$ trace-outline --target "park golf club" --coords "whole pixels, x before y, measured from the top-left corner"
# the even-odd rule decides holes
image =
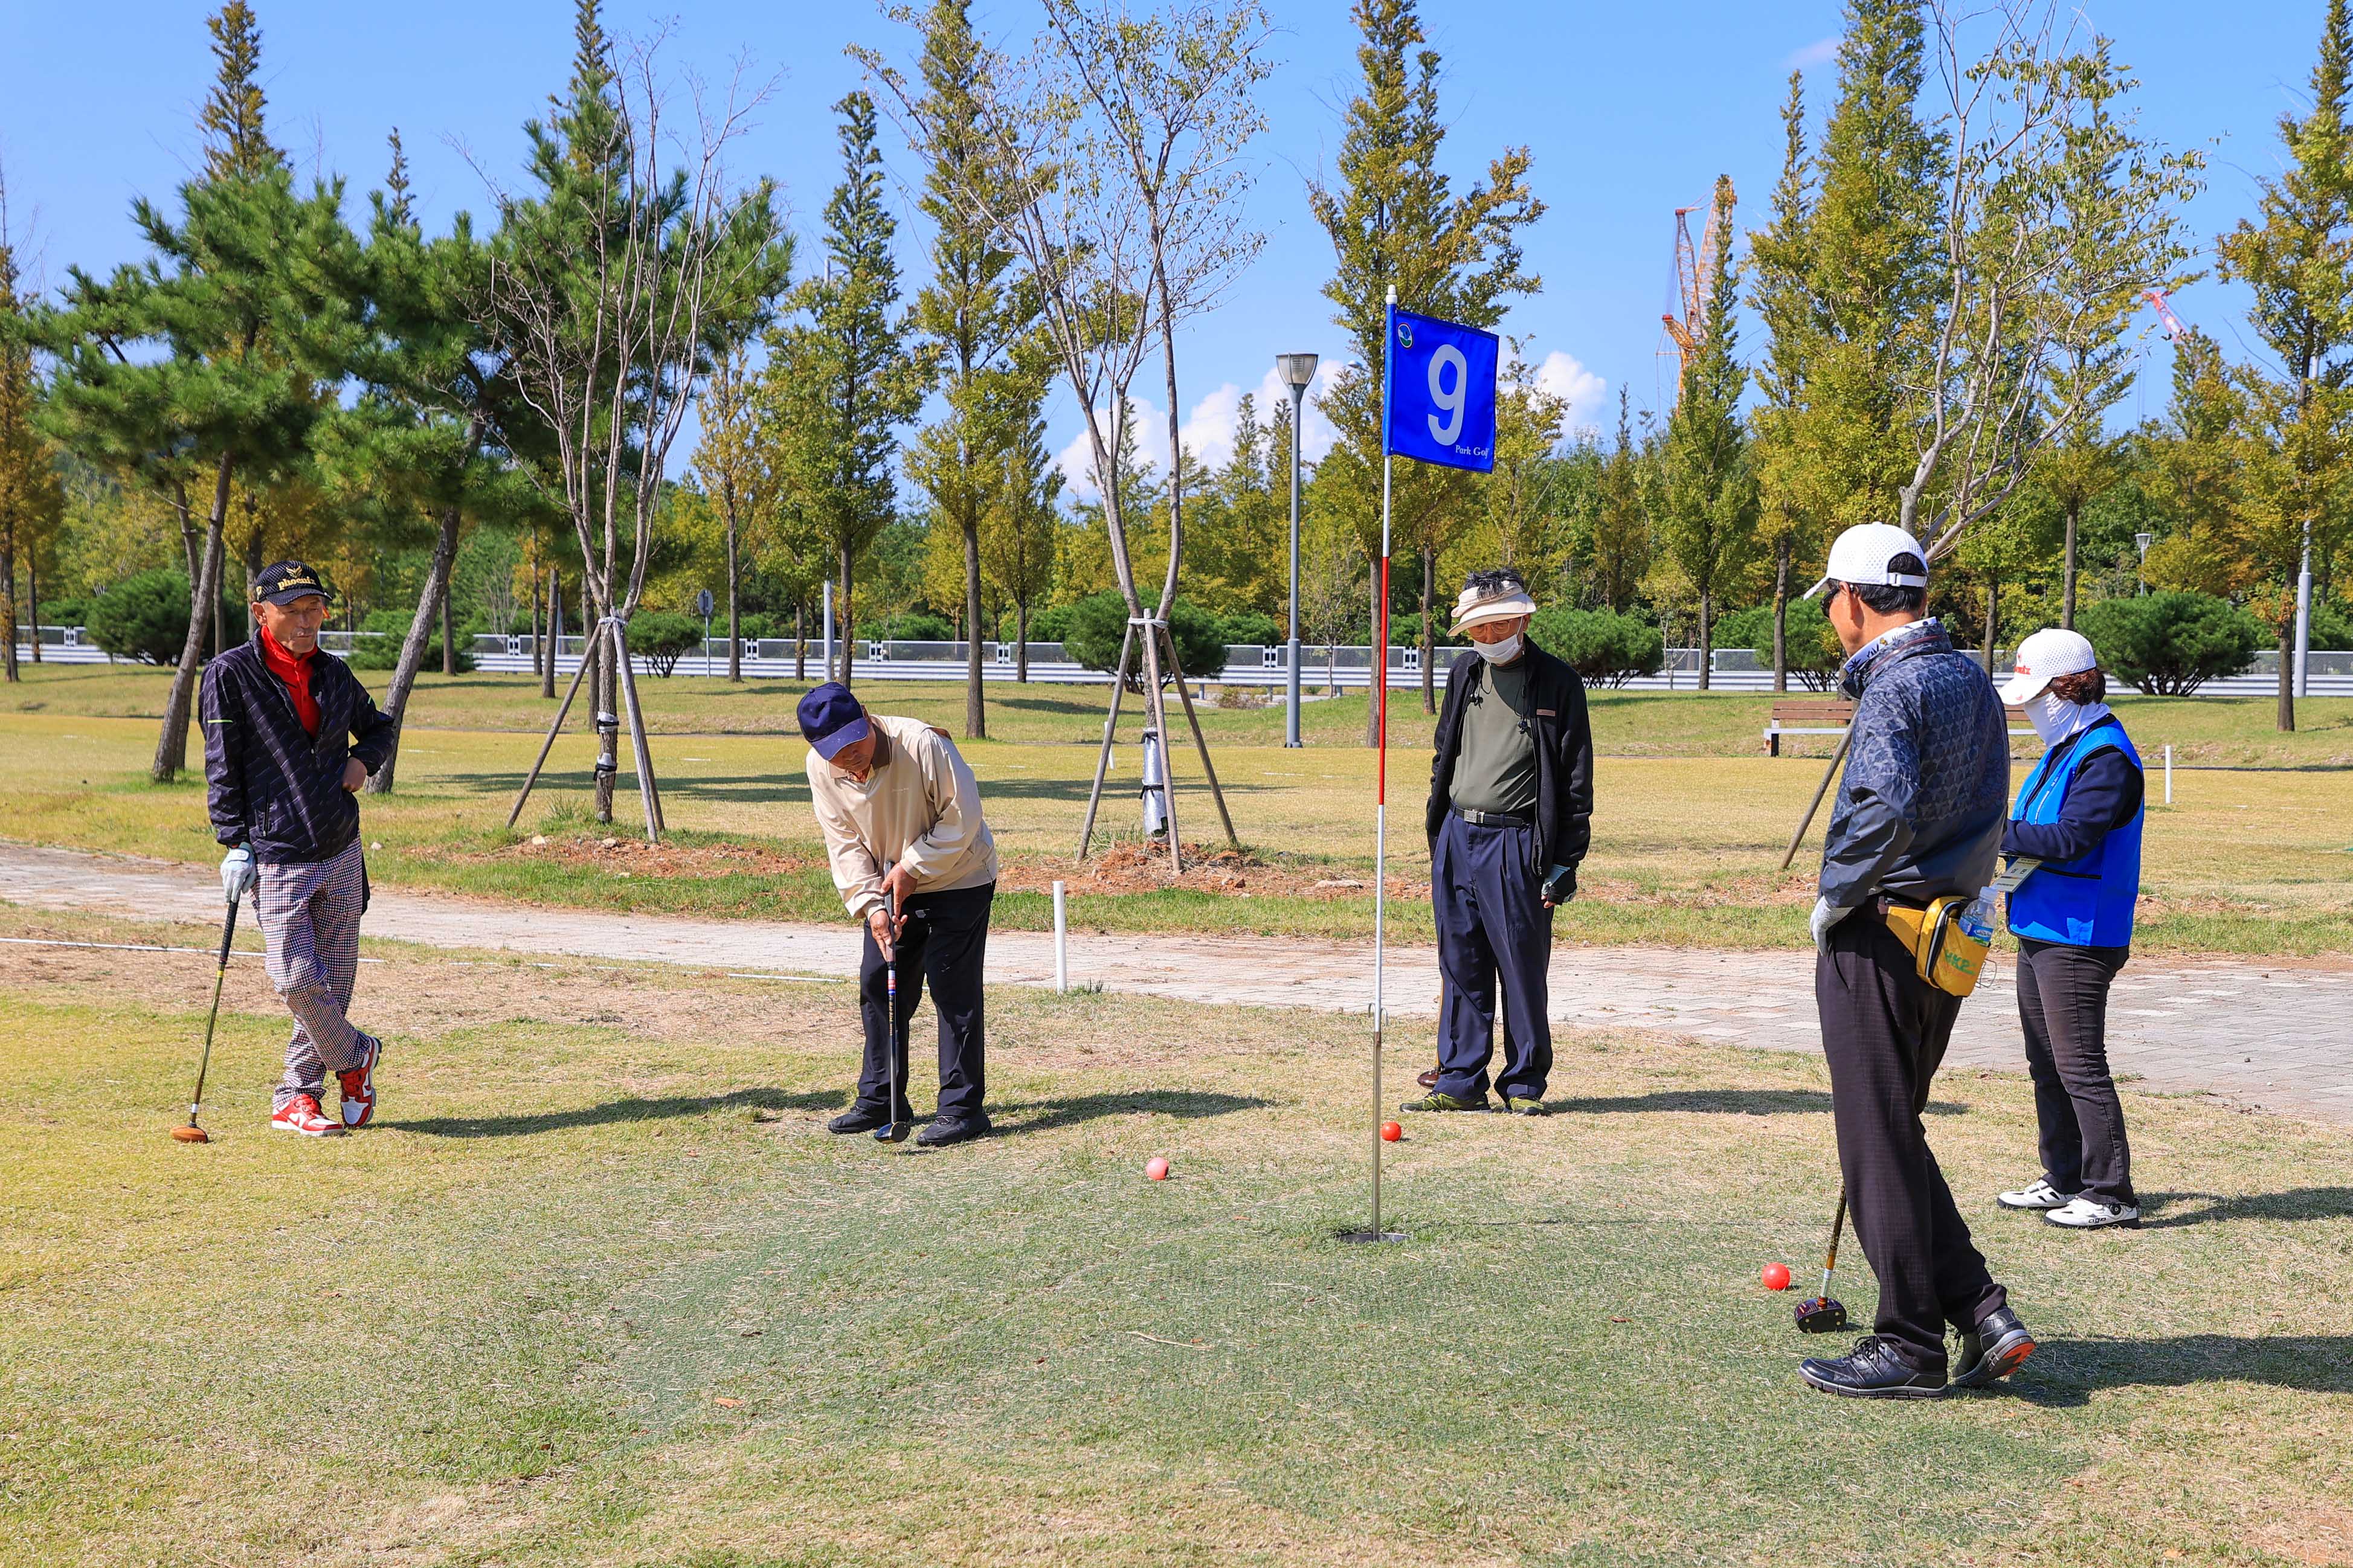
[[[198,1125],[202,1092],[208,1067],[209,1057],[237,913],[238,900],[233,896],[227,900],[225,920],[217,962],[216,980],[188,1123],[172,1129],[172,1136],[179,1142],[193,1143],[208,1143],[209,1134]]]
[[[886,1067],[888,1091],[885,1123],[873,1131],[875,1141],[894,1143],[905,1142],[913,1124],[897,1117],[898,1098],[897,1068],[900,1021],[898,1017],[895,952],[897,931],[896,899],[887,887],[883,894],[886,922],[891,927],[891,937],[882,948],[886,971]]]

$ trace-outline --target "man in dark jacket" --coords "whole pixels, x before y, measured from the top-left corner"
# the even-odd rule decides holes
[[[1444,984],[1436,1075],[1425,1075],[1426,1098],[1405,1104],[1408,1111],[1485,1111],[1500,987],[1506,1060],[1494,1081],[1504,1111],[1540,1115],[1552,1058],[1547,1011],[1553,910],[1574,897],[1577,870],[1588,849],[1593,801],[1591,738],[1581,681],[1564,663],[1532,645],[1525,633],[1535,608],[1520,574],[1509,568],[1472,574],[1456,605],[1453,630],[1472,639],[1478,656],[1452,665],[1438,725],[1426,826],[1432,854],[1432,900]]]
[[[1856,701],[1849,754],[1825,844],[1812,926],[1818,947],[1816,984],[1841,1170],[1857,1236],[1881,1285],[1875,1330],[1844,1357],[1808,1359],[1799,1369],[1808,1384],[1833,1394],[1884,1397],[1935,1397],[1947,1387],[1947,1322],[1962,1334],[1951,1385],[1978,1386],[2015,1371],[2035,1346],[1977,1251],[1926,1140],[1922,1117],[1962,1000],[1922,978],[1913,948],[1885,921],[1891,908],[1916,909],[1948,894],[1972,898],[1991,882],[2008,804],[2008,721],[1986,672],[1955,648],[1936,620],[1924,618],[1928,576],[1924,551],[1901,528],[1869,523],[1846,530],[1830,553],[1826,613],[1849,656],[1841,686]]]
[[[318,635],[328,607],[320,577],[300,561],[267,566],[250,584],[255,637],[206,666],[201,689],[209,811],[217,841],[230,848],[221,866],[225,894],[232,903],[251,889],[265,941],[267,973],[294,1016],[285,1074],[274,1095],[272,1127],[305,1135],[333,1135],[365,1125],[372,1117],[380,1041],[355,1029],[345,1016],[355,979],[359,927],[367,895],[355,793],[391,752],[395,729],[342,659],[318,650]],[[325,1117],[321,1103],[327,1071],[339,1074],[338,1119]]]

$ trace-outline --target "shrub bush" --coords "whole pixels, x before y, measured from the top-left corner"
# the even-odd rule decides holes
[[[2353,609],[2344,604],[2316,598],[2312,607],[2308,646],[2314,649],[2338,650],[2353,649]],[[53,617],[50,624],[59,624]]]
[[[704,637],[702,621],[669,612],[639,610],[628,626],[628,643],[632,653],[643,658],[656,675],[666,679],[673,674],[681,657],[699,648]]]
[[[354,637],[346,661],[352,668],[376,671],[395,670],[408,628],[405,618],[396,628],[376,637]],[[420,658],[420,671],[438,672],[443,668],[442,646],[438,626]],[[459,672],[469,672],[477,668],[466,638],[460,636],[454,668]],[[373,622],[379,611],[365,618]]]
[[[2186,695],[2196,691],[2205,681],[2245,669],[2257,649],[2271,640],[2253,616],[2218,596],[2186,591],[2166,591],[2141,596],[2112,599],[2088,605],[2078,616],[2078,629],[2092,641],[2104,668],[2151,695]]]
[[[1029,620],[1029,637],[1032,642],[1058,642],[1066,640],[1075,606],[1069,605],[1059,605],[1033,611]],[[1008,616],[1005,636],[1008,640],[1013,635],[1013,617]]]
[[[928,612],[906,611],[882,619],[860,622],[855,628],[855,637],[861,641],[957,641],[955,625],[946,618]]]
[[[1588,686],[1620,686],[1634,676],[1657,673],[1664,664],[1664,639],[1658,628],[1632,616],[1604,610],[1586,611],[1555,605],[1538,612],[1532,622],[1531,634],[1537,646],[1567,662]]]
[[[1789,673],[1809,689],[1824,690],[1838,673],[1845,657],[1819,600],[1792,596],[1788,604],[1785,628],[1785,655]],[[1773,607],[1768,604],[1725,616],[1717,622],[1715,647],[1746,647],[1753,652],[1760,667],[1769,673],[1773,665]]]
[[[84,625],[92,601],[78,597],[66,597],[55,599],[44,599],[40,605],[40,616],[42,624],[53,626],[72,626]]]
[[[1243,611],[1219,617],[1219,634],[1224,643],[1239,645],[1279,646],[1284,643],[1286,636],[1285,626],[1271,616],[1256,611]]]
[[[1116,666],[1128,626],[1125,598],[1115,590],[1106,590],[1072,604],[1067,628],[1060,639],[1068,656],[1087,668],[1108,672]],[[1194,679],[1215,679],[1225,664],[1225,640],[1221,621],[1180,598],[1173,604],[1169,626],[1185,674]],[[1130,675],[1131,688],[1141,688],[1140,673]],[[1139,654],[1134,668],[1139,673],[1143,664]]]
[[[156,568],[130,576],[98,596],[89,606],[83,624],[94,642],[111,655],[151,664],[175,665],[189,630],[190,586],[185,573],[171,568]],[[243,643],[251,618],[246,606],[226,595],[221,597],[223,637],[227,646]]]

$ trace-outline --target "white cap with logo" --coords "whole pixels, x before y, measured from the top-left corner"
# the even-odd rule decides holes
[[[2053,627],[2036,632],[2025,639],[2016,651],[2013,677],[2000,689],[2004,704],[2017,707],[2042,694],[2055,678],[2097,669],[2097,655],[2089,640],[2074,631]]]
[[[1925,564],[1926,552],[1908,532],[1892,524],[1866,523],[1849,527],[1836,539],[1831,551],[1825,575],[1802,596],[1810,598],[1821,593],[1832,581],[1865,585],[1926,587],[1928,579],[1925,573],[1901,573],[1890,570],[1890,563],[1908,554]]]

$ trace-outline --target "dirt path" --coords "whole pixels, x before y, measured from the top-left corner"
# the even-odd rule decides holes
[[[2353,967],[2287,961],[2139,959],[2123,973],[2111,997],[2112,1063],[2161,1091],[2213,1093],[2251,1107],[2353,1124]],[[715,921],[504,905],[378,888],[366,921],[368,935],[430,945],[666,963],[752,973],[830,977],[854,974],[860,945],[855,927]],[[1653,1029],[1765,1048],[1818,1049],[1810,963],[1801,953],[1562,946],[1552,969],[1552,1017],[1571,1026]],[[1071,982],[1200,1003],[1368,1012],[1370,944],[1079,932],[1071,938]],[[118,916],[213,921],[220,915],[219,884],[208,868],[0,842],[0,901]],[[1958,1064],[2018,1069],[2023,1062],[2007,963],[2000,960],[1964,1012],[1948,1060]],[[1418,1020],[1435,1017],[1440,983],[1434,948],[1391,949],[1386,987],[1391,1016]],[[990,983],[1050,986],[1055,973],[1050,934],[998,931],[989,938]],[[1400,1085],[1428,1047],[1426,1028],[1401,1028],[1392,1055]]]

